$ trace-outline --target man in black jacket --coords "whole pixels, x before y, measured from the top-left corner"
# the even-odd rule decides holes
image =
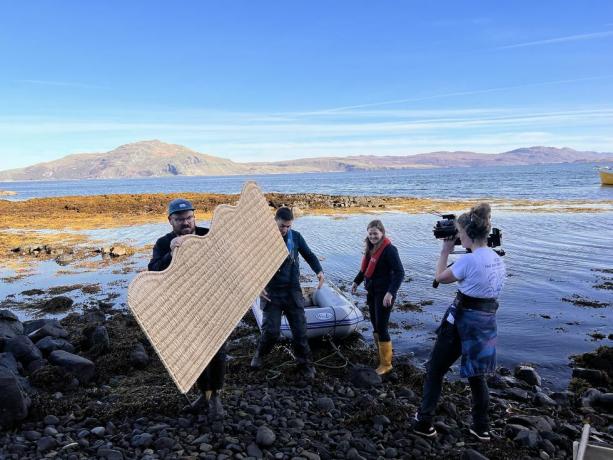
[[[294,217],[290,208],[282,207],[276,211],[275,219],[281,234],[287,246],[289,254],[277,272],[269,282],[260,297],[260,305],[263,312],[263,319],[262,332],[256,352],[251,362],[251,367],[260,368],[263,364],[263,357],[270,352],[280,336],[281,317],[284,312],[292,332],[293,346],[298,366],[307,378],[312,379],[315,375],[315,369],[312,363],[312,355],[307,339],[307,328],[303,297],[299,281],[300,272],[299,267],[299,254],[303,257],[317,276],[319,280],[318,288],[324,284],[324,274],[318,259],[308,246],[300,233],[291,229]]]
[[[185,240],[185,236],[194,234],[200,236],[206,235],[210,231],[206,228],[196,226],[194,208],[190,202],[184,199],[175,199],[168,204],[168,219],[173,231],[158,239],[153,249],[153,256],[148,265],[148,271],[163,271],[170,265],[174,251]],[[200,410],[207,406],[210,418],[221,418],[224,412],[219,393],[223,386],[224,382],[226,366],[226,345],[224,344],[219,350],[197,380],[197,385],[202,394],[192,406],[192,410]]]

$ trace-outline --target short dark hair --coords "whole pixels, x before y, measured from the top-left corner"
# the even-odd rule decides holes
[[[275,219],[286,221],[290,221],[294,220],[294,216],[292,210],[288,207],[284,207],[277,208],[275,215]]]

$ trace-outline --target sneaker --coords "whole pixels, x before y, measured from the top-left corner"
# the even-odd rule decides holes
[[[251,368],[258,369],[262,368],[263,364],[263,360],[259,352],[256,351],[256,352],[253,357],[250,364]]]
[[[491,436],[489,430],[479,430],[474,427],[470,427],[469,431],[474,437],[480,441],[485,441],[483,442],[489,441],[491,440]]]
[[[417,420],[413,426],[413,431],[417,434],[428,438],[433,437],[437,435],[437,431],[430,422],[423,421]]]

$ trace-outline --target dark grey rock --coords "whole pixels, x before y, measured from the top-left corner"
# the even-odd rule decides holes
[[[42,310],[48,312],[52,312],[65,311],[71,308],[74,302],[72,299],[66,296],[57,296],[50,299],[43,304]]]
[[[598,390],[593,388],[589,388],[591,389],[586,390],[582,396],[581,397],[581,406],[584,407],[592,407],[601,396],[602,393]]]
[[[155,450],[172,449],[175,445],[176,444],[175,440],[167,436],[163,436],[155,440],[154,444]]]
[[[29,431],[24,431],[23,434],[24,438],[29,441],[32,442],[36,441],[42,437],[41,433],[37,431],[31,430],[27,430]]]
[[[105,427],[99,426],[91,429],[91,433],[98,437],[104,437],[106,433]]]
[[[571,403],[570,402],[571,399],[574,395],[575,394],[569,391],[566,391],[562,392],[554,392],[549,396],[559,404],[557,405],[563,406],[567,406]]]
[[[149,356],[144,347],[140,342],[135,345],[130,354],[130,361],[133,366],[138,369],[144,368],[148,365],[150,360]]]
[[[36,359],[40,359],[43,357],[41,352],[28,337],[24,335],[20,335],[13,338],[7,339],[5,343],[4,352],[9,352],[13,354],[17,360],[26,365],[30,362]]]
[[[520,365],[515,368],[514,376],[517,378],[524,381],[530,385],[534,385],[541,386],[541,378],[534,368],[530,366]]]
[[[385,449],[385,457],[388,458],[396,458],[398,457],[398,453],[397,449],[390,447],[389,447]]]
[[[317,406],[321,411],[328,412],[334,409],[335,409],[335,404],[333,400],[331,398],[327,397],[321,397],[317,399],[316,404]]]
[[[48,436],[44,436],[46,437],[41,437],[37,442],[37,449],[41,452],[45,452],[54,448],[58,446],[56,439],[52,437]]]
[[[12,372],[13,374],[18,375],[19,373],[19,365],[15,357],[12,353],[0,353],[0,367],[4,368]]]
[[[374,425],[378,425],[387,426],[391,424],[391,422],[387,416],[383,415],[376,415],[372,417],[372,421]]]
[[[544,393],[542,392],[537,392],[534,398],[534,401],[537,406],[546,407],[553,407],[558,405],[558,403],[550,397]]]
[[[24,329],[24,335],[28,335],[38,329],[48,324],[52,325],[58,328],[63,329],[60,322],[56,319],[38,319],[36,320],[28,320],[23,323]]]
[[[73,345],[65,339],[57,337],[47,336],[36,342],[36,346],[43,352],[43,354],[47,355],[56,350],[62,350],[66,351],[70,353],[74,353],[75,349]]]
[[[60,421],[58,417],[54,415],[48,415],[44,417],[44,421],[43,419],[45,425],[56,425],[60,423]]]
[[[259,447],[254,443],[252,443],[247,446],[247,455],[251,457],[255,457],[257,459],[263,458],[263,453]]]
[[[58,430],[52,426],[48,426],[44,428],[43,434],[46,436],[50,436],[54,437],[58,435]]]
[[[28,337],[35,343],[46,337],[67,338],[69,335],[67,331],[61,327],[54,324],[48,323],[28,334]]]
[[[0,425],[6,427],[10,426],[16,422],[24,419],[28,413],[28,409],[31,401],[22,388],[17,377],[9,370],[5,368],[0,368]]]
[[[503,390],[503,394],[506,398],[522,402],[528,402],[531,398],[528,392],[519,388],[507,388],[509,389]]]
[[[23,335],[24,331],[23,325],[13,313],[8,310],[0,310],[0,337],[12,338],[19,335]]]
[[[257,431],[256,436],[256,442],[259,446],[266,447],[270,447],[275,443],[276,439],[276,435],[271,429],[266,426],[260,426]]]
[[[87,383],[95,376],[95,366],[93,362],[80,356],[61,350],[55,350],[49,356],[49,360],[51,363],[61,367],[73,374],[81,383]]]
[[[151,445],[153,441],[153,437],[151,434],[147,433],[143,433],[135,435],[131,438],[131,439],[130,443],[132,447],[146,448],[150,446]]]
[[[513,416],[507,419],[507,423],[511,424],[515,424],[522,425],[528,428],[532,428],[538,431],[552,431],[555,425],[554,421],[543,416],[516,415],[518,416]]]
[[[599,396],[596,400],[596,405],[603,408],[608,411],[608,412],[613,413],[613,393],[604,393]]]
[[[102,458],[106,460],[123,460],[124,458],[123,454],[121,451],[113,449],[101,447],[98,449],[96,453],[99,458]]]
[[[530,430],[525,430],[519,432],[514,439],[515,443],[522,447],[532,448],[536,448],[538,446],[540,439],[538,432]]]
[[[381,377],[376,373],[374,369],[370,368],[362,367],[363,368],[357,367],[352,369],[350,379],[353,385],[359,388],[370,388],[374,386],[378,386],[382,384]]]

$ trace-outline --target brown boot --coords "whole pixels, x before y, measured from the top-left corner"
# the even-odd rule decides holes
[[[379,352],[380,364],[376,370],[377,374],[381,375],[386,374],[392,370],[392,357],[393,353],[392,348],[392,344],[391,340],[386,342],[379,342]]]

